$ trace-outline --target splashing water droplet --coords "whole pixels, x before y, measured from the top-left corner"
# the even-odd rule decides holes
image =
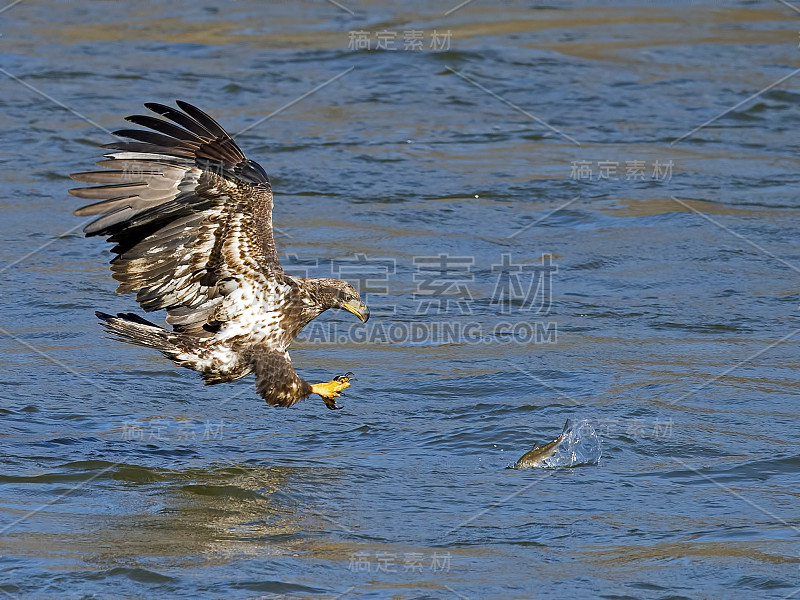
[[[582,420],[573,423],[566,433],[562,442],[552,456],[542,461],[541,466],[546,468],[569,467],[598,464],[601,456],[601,440],[589,420]]]

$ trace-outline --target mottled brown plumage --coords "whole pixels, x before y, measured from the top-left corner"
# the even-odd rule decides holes
[[[107,170],[70,175],[74,180],[99,185],[69,190],[76,197],[99,201],[74,211],[77,216],[100,216],[84,228],[86,236],[106,236],[113,246],[112,275],[119,282],[118,293],[136,292],[137,301],[146,312],[166,309],[169,331],[131,313],[114,316],[97,313],[108,330],[127,342],[157,349],[179,365],[200,371],[206,384],[231,381],[255,372],[257,392],[271,405],[290,406],[314,392],[322,395],[328,408],[335,408],[338,392],[349,385],[347,378],[313,386],[296,375],[286,349],[305,326],[322,312],[333,307],[351,311],[365,322],[370,313],[354,288],[342,280],[295,278],[282,271],[274,241],[272,223],[273,196],[269,179],[259,164],[248,160],[230,136],[206,112],[179,100],[178,109],[154,103],[144,105],[162,118],[137,114],[126,119],[150,130],[124,129],[114,134],[131,141],[119,141],[103,146],[114,151],[97,164]]]

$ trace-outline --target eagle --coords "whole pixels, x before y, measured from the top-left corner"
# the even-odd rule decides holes
[[[366,323],[370,312],[353,285],[338,279],[293,277],[282,270],[275,244],[272,223],[273,195],[269,177],[258,163],[248,160],[230,135],[209,115],[187,102],[177,101],[177,108],[157,103],[143,105],[155,115],[132,115],[125,120],[145,129],[122,129],[112,133],[122,139],[101,147],[114,151],[96,164],[105,170],[72,174],[71,179],[96,185],[69,190],[72,196],[97,201],[74,211],[76,217],[99,216],[84,228],[85,236],[104,236],[113,244],[112,275],[119,283],[117,293],[136,292],[137,302],[145,312],[166,310],[167,329],[130,312],[113,315],[95,312],[107,331],[124,342],[155,349],[178,365],[200,372],[205,384],[231,382],[255,372],[257,393],[271,406],[291,406],[314,393],[320,395],[328,409],[343,408],[335,401],[354,378],[349,372],[324,383],[309,384],[294,370],[287,348],[308,323],[331,307],[348,311]]]

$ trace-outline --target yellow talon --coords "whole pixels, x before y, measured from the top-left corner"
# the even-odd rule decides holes
[[[324,383],[312,384],[312,392],[321,395],[328,409],[338,409],[343,407],[336,404],[336,398],[340,396],[340,392],[350,386],[353,379],[352,373],[348,373],[344,375],[335,377],[332,381]]]
[[[312,386],[312,392],[318,394],[326,399],[335,398],[339,396],[339,392],[351,386],[350,381],[346,379],[342,381],[333,380],[329,382],[314,384]]]

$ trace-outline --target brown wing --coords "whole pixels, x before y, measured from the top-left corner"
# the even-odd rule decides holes
[[[87,236],[104,235],[114,244],[113,275],[120,283],[117,292],[138,291],[137,300],[145,311],[168,309],[168,322],[185,329],[201,331],[224,296],[236,289],[242,277],[261,280],[282,274],[272,232],[272,190],[267,175],[258,164],[247,159],[231,137],[207,114],[188,103],[177,101],[181,110],[155,103],[144,104],[149,110],[165,118],[141,115],[130,116],[126,120],[151,130],[120,130],[114,134],[134,141],[119,141],[103,146],[116,151],[97,164],[109,170],[71,175],[74,180],[101,185],[70,190],[77,197],[101,201],[75,210],[77,216],[102,215],[84,229]]]
[[[305,398],[312,393],[311,385],[297,375],[293,367],[288,353],[282,350],[266,346],[256,347],[253,360],[256,377],[256,389],[260,396],[270,405],[288,407]]]

